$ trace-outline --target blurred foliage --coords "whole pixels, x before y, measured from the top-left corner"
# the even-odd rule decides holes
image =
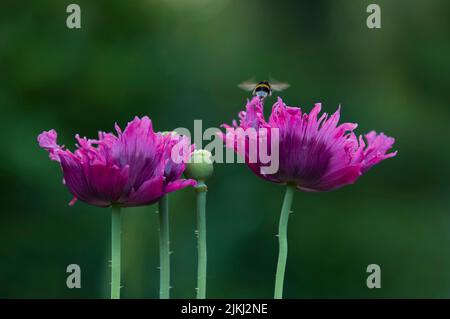
[[[258,80],[272,76],[293,86],[281,95],[289,105],[300,105],[308,112],[314,102],[322,102],[325,111],[332,112],[342,104],[342,121],[358,122],[360,134],[374,129],[395,137],[399,155],[374,168],[353,185],[328,193],[296,193],[289,229],[290,246],[285,289],[285,297],[376,297],[450,297],[450,226],[449,165],[450,3],[444,0],[416,1],[374,1],[382,7],[382,29],[373,31],[366,27],[366,6],[373,1],[334,0],[322,1],[193,0],[75,1],[82,7],[82,30],[70,30],[65,27],[67,1],[2,1],[0,13],[0,111],[1,122],[0,185],[0,298],[108,298],[110,210],[91,207],[80,202],[69,208],[70,195],[62,184],[60,170],[37,145],[36,137],[42,130],[57,129],[61,143],[73,148],[75,133],[95,137],[98,130],[111,131],[116,120],[122,127],[135,116],[149,115],[159,131],[182,127],[193,129],[193,120],[202,119],[204,128],[215,127],[236,117],[248,94],[236,88],[236,84],[254,75]],[[208,296],[214,298],[272,298],[277,249],[276,232],[284,187],[259,180],[243,164],[218,164],[208,189]],[[126,209],[123,234],[123,298],[156,298],[158,294],[158,252],[156,206]],[[172,246],[173,296],[178,298],[195,297],[196,256],[194,190],[185,189],[170,196]],[[66,289],[66,267],[73,262],[82,267],[82,289]],[[382,289],[371,290],[366,287],[366,267],[373,262],[382,268]]]

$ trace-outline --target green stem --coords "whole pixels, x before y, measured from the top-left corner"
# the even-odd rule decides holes
[[[111,295],[111,299],[120,299],[120,291],[121,285],[120,281],[121,271],[121,210],[120,206],[112,205],[112,213],[111,236]]]
[[[197,226],[198,248],[198,262],[197,285],[197,299],[206,299],[206,283],[207,261],[206,231],[206,199],[207,187],[204,181],[199,180],[196,187],[197,195]]]
[[[279,239],[279,253],[277,266],[275,286],[274,299],[282,299],[283,291],[284,279],[286,264],[288,250],[287,233],[288,219],[291,212],[291,208],[294,194],[295,190],[295,185],[288,184],[286,190],[282,207],[279,224],[278,241]]]
[[[159,204],[159,233],[160,255],[160,299],[169,299],[170,295],[170,253],[169,230],[169,220],[168,199],[168,195],[166,195],[160,199]]]

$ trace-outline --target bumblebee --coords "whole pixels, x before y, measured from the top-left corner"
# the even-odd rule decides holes
[[[265,80],[258,83],[256,83],[252,80],[248,80],[238,85],[238,87],[244,90],[248,91],[252,91],[252,96],[257,96],[261,99],[265,99],[267,96],[271,96],[273,91],[281,91],[288,88],[290,86],[288,83],[284,83],[271,80],[271,82]]]

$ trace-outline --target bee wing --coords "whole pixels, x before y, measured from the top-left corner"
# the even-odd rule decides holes
[[[281,91],[286,89],[290,87],[290,84],[285,82],[281,82],[276,80],[272,78],[270,78],[270,82],[272,90],[277,91]]]
[[[290,87],[290,84],[286,83],[273,83],[275,84],[271,84],[271,88],[275,91],[281,91],[286,89]]]
[[[250,79],[246,81],[245,81],[238,85],[238,87],[244,90],[249,91],[253,91],[255,88],[257,84],[254,80],[255,79]]]

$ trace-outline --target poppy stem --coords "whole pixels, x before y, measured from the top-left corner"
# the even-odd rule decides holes
[[[291,208],[295,190],[295,185],[288,184],[286,190],[280,215],[278,236],[279,244],[279,253],[276,273],[275,288],[274,295],[274,299],[282,299],[285,272],[288,249],[287,232],[289,214],[291,213]]]
[[[170,252],[169,229],[169,221],[168,198],[167,194],[160,199],[159,204],[159,233],[160,255],[160,299],[169,299],[170,295]]]
[[[112,208],[111,238],[111,299],[120,299],[120,291],[121,285],[120,281],[121,273],[121,210],[120,206],[113,205]]]
[[[207,186],[203,180],[199,180],[196,187],[197,195],[197,230],[198,256],[198,262],[197,285],[197,299],[206,299],[206,284],[207,262],[207,256],[206,233],[206,202]]]

